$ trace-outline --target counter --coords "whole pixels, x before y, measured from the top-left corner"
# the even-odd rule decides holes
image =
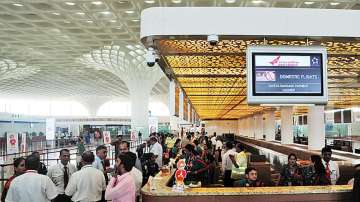
[[[224,202],[241,200],[243,201],[252,200],[271,202],[300,201],[322,201],[333,202],[331,201],[351,202],[351,195],[352,187],[348,185],[317,186],[304,186],[282,187],[242,187],[226,188],[222,187],[200,188],[186,188],[184,192],[173,192],[171,187],[165,186],[170,181],[173,172],[165,176],[156,175],[154,182],[156,190],[150,190],[149,184],[147,184],[142,188],[143,202],[182,202],[186,201],[197,202]]]

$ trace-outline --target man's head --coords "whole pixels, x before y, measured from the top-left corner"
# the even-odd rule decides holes
[[[233,148],[233,143],[231,142],[226,142],[226,149],[229,150]]]
[[[241,143],[237,143],[236,146],[236,152],[239,152],[237,153],[244,151],[245,150],[243,145]]]
[[[150,144],[152,145],[156,143],[157,142],[157,138],[155,137],[151,137],[150,140]]]
[[[124,152],[123,154],[127,156],[128,156],[131,161],[130,162],[131,167],[134,167],[135,166],[137,157],[135,153],[129,152]]]
[[[245,171],[245,175],[248,180],[252,181],[256,181],[257,179],[257,170],[253,167],[247,167]]]
[[[103,145],[101,145],[97,147],[96,150],[96,155],[102,160],[104,160],[106,158],[107,154],[107,147]]]
[[[127,172],[131,171],[132,167],[131,162],[132,161],[130,156],[125,154],[119,154],[116,159],[115,166],[116,164],[117,173],[121,175]]]
[[[32,155],[33,155],[40,159],[40,153],[38,151],[34,151],[33,153],[32,151]]]
[[[156,161],[156,157],[153,153],[149,153],[150,159],[151,162],[155,162]]]
[[[59,158],[61,162],[63,165],[67,165],[70,160],[70,151],[67,149],[62,149],[61,151],[60,149],[60,154]]]
[[[130,143],[126,141],[122,141],[119,146],[119,152],[122,153],[129,152],[130,144]]]
[[[323,148],[321,154],[322,152],[322,157],[325,162],[329,162],[331,159],[332,152],[331,148],[326,146],[326,147]]]
[[[40,160],[37,156],[33,155],[31,155],[27,157],[25,161],[25,164],[26,170],[38,170],[40,166]]]
[[[83,153],[82,156],[82,164],[84,165],[88,165],[93,163],[95,159],[95,158],[94,154],[90,151],[87,151]]]
[[[290,153],[288,156],[288,164],[292,166],[294,166],[296,164],[297,160],[297,158],[295,154],[294,153]]]

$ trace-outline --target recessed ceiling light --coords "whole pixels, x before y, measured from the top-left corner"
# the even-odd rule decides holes
[[[140,19],[134,19],[131,21],[136,22],[140,21],[138,20]]]
[[[74,6],[76,4],[72,2],[65,2],[65,4],[72,6]]]
[[[115,20],[110,20],[110,22],[114,23],[118,21]]]
[[[126,11],[125,12],[125,13],[130,14],[134,13],[134,11],[130,10]]]
[[[341,4],[338,2],[331,2],[330,5],[335,6]]]
[[[54,12],[54,13],[51,14],[55,15],[60,15],[60,13],[59,13]]]
[[[64,21],[64,23],[72,23],[69,21]]]
[[[100,1],[95,1],[93,2],[92,3],[92,4],[97,5],[101,5],[103,3]]]
[[[100,13],[103,13],[101,14],[108,15],[112,13],[109,11],[104,11]]]
[[[13,3],[12,5],[19,7],[22,7],[24,5],[17,3]]]
[[[235,3],[237,1],[235,0],[225,0],[226,3]]]
[[[181,3],[181,0],[172,0],[173,3]]]
[[[93,21],[92,20],[88,20],[85,22],[89,23],[93,23]]]
[[[309,5],[311,5],[315,3],[313,2],[309,1],[311,2],[304,2],[304,4]]]
[[[86,14],[82,12],[78,12],[76,14],[80,15],[84,15]]]
[[[145,0],[145,3],[152,4],[156,2],[153,0]]]
[[[257,4],[264,3],[264,1],[260,0],[253,0],[252,3]]]

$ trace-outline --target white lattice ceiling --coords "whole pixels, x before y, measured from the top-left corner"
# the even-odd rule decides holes
[[[14,95],[19,96],[44,96],[57,97],[80,96],[108,96],[113,97],[128,96],[128,89],[124,83],[119,77],[108,71],[92,69],[78,62],[77,59],[90,52],[106,46],[117,44],[140,45],[139,39],[140,23],[140,14],[143,9],[155,6],[251,6],[274,7],[292,7],[352,9],[360,9],[359,0],[340,0],[336,1],[314,0],[309,1],[289,0],[266,0],[262,1],[234,0],[106,0],[0,0],[0,65],[2,64],[0,72],[0,96]],[[152,95],[166,93],[168,83],[167,79],[161,79],[154,88]],[[10,67],[8,63],[31,70],[18,69],[17,76],[12,75],[4,76],[3,70]]]

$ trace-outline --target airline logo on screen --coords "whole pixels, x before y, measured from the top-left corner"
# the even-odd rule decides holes
[[[276,81],[276,78],[275,71],[260,71],[256,72],[256,81]]]
[[[285,67],[304,67],[317,66],[314,64],[320,64],[320,60],[318,56],[312,56],[292,55],[256,55],[255,58],[255,65],[258,67],[274,67],[278,66]]]

